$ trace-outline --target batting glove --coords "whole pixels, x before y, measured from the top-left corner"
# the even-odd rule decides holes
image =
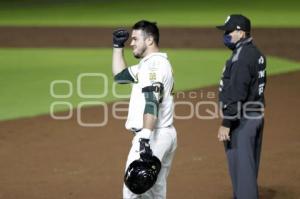
[[[113,32],[113,47],[116,48],[123,48],[126,41],[128,40],[129,36],[129,32],[127,30],[123,29],[118,29]]]
[[[140,155],[141,159],[145,161],[150,160],[153,154],[153,153],[150,147],[150,139],[151,133],[152,133],[150,129],[143,129],[142,131],[138,132],[137,136],[139,137],[140,149]]]

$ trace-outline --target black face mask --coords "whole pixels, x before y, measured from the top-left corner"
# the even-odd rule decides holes
[[[223,37],[223,41],[225,46],[232,50],[234,50],[236,45],[236,44],[231,41],[232,40],[232,36],[227,32],[226,31]]]

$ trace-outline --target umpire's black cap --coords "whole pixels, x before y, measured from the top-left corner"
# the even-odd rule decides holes
[[[216,26],[218,29],[226,31],[242,30],[246,32],[250,32],[251,30],[251,24],[250,20],[246,17],[240,14],[233,14],[229,16],[228,16],[226,20],[224,25],[218,26]]]

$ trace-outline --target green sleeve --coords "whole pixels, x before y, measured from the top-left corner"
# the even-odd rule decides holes
[[[129,72],[128,68],[125,69],[116,75],[115,74],[114,79],[117,83],[122,84],[134,83],[135,81],[134,79]]]
[[[152,92],[145,92],[144,94],[146,103],[144,111],[144,114],[148,114],[147,113],[155,116],[158,117],[158,113],[159,103],[154,95],[154,93]]]

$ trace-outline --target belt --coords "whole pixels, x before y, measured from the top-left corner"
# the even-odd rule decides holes
[[[141,131],[142,129],[143,128],[140,129],[132,128],[129,130],[133,133],[137,133]]]
[[[143,128],[138,129],[136,128],[131,128],[130,130],[132,133],[136,133],[140,132]],[[173,124],[163,127],[154,128],[154,130],[157,129],[165,128],[169,128],[173,126]]]

